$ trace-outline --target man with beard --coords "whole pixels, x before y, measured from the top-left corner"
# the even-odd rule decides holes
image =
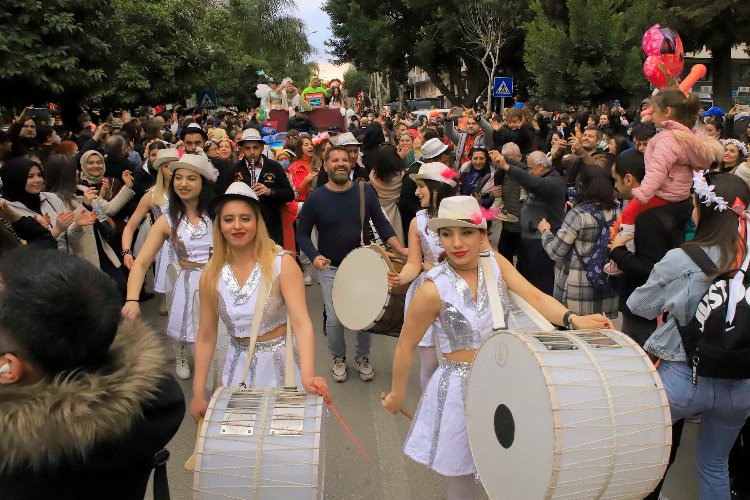
[[[208,139],[208,135],[204,129],[197,123],[191,123],[183,128],[180,134],[180,139],[183,143],[185,153],[194,154],[200,154],[203,150]],[[225,172],[232,170],[232,162],[216,157],[209,157],[209,160],[216,169],[222,174]],[[221,191],[223,193],[229,185],[228,183]]]
[[[345,147],[335,146],[326,152],[324,167],[328,173],[328,182],[311,193],[305,202],[298,218],[297,239],[301,251],[311,258],[317,271],[325,305],[326,319],[326,332],[329,351],[333,358],[331,365],[334,381],[343,382],[347,379],[346,354],[346,345],[343,326],[338,319],[333,306],[332,295],[333,284],[337,269],[348,253],[361,245],[370,243],[367,228],[368,220],[372,220],[379,234],[396,252],[406,255],[406,250],[401,244],[381,208],[374,189],[368,184],[359,182],[353,183],[350,178],[351,162]],[[359,331],[357,335],[357,340],[355,368],[363,381],[373,380],[375,373],[369,362],[371,334]],[[314,226],[318,232],[318,249],[313,244],[310,235]],[[360,200],[364,195],[364,219],[360,214]]]
[[[608,150],[604,147],[600,148],[602,140],[602,131],[595,126],[589,126],[585,128],[580,141],[574,136],[567,141],[561,140],[554,144],[552,150],[552,165],[559,171],[563,171],[567,172],[575,161],[580,158],[587,164],[601,164],[600,161],[610,157]],[[563,156],[565,149],[568,144],[571,148],[573,153]]]
[[[249,185],[258,196],[261,206],[261,211],[270,236],[277,244],[283,246],[283,233],[281,215],[281,209],[285,204],[294,200],[294,191],[282,166],[277,162],[262,155],[265,144],[257,130],[250,128],[244,131],[241,139],[236,143],[242,152],[243,156],[233,167],[222,171],[217,182],[217,191],[223,194],[232,182],[244,182]]]
[[[16,158],[31,153],[37,153],[39,148],[39,143],[37,139],[37,124],[29,115],[30,106],[25,108],[19,117],[8,129],[7,134],[11,141],[12,145],[11,151],[6,159]]]

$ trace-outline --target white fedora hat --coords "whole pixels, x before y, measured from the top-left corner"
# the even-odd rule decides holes
[[[157,158],[153,164],[153,168],[158,170],[161,165],[166,162],[179,160],[179,151],[174,148],[169,148],[165,149],[158,150],[157,154]]]
[[[212,182],[216,182],[220,172],[213,166],[206,155],[200,154],[189,154],[187,153],[182,155],[178,161],[175,161],[169,164],[170,171],[174,173],[178,169],[187,169],[196,172]]]
[[[237,141],[237,145],[241,145],[245,142],[256,142],[265,143],[262,138],[260,133],[257,129],[253,128],[249,128],[244,130],[242,134],[241,139]]]
[[[454,187],[458,184],[452,179],[459,175],[453,170],[441,163],[436,162],[422,164],[420,167],[418,173],[409,175],[410,178],[415,181],[419,179],[426,180],[431,180],[441,182],[447,184],[452,187]]]
[[[335,138],[335,142],[337,146],[347,146],[354,145],[359,146],[362,144],[357,141],[352,132],[347,132],[339,135]]]
[[[428,228],[435,232],[444,227],[463,227],[483,229],[487,229],[487,222],[476,199],[471,196],[453,196],[442,200],[439,207],[437,217],[428,221]]]
[[[218,208],[222,206],[225,202],[233,200],[239,200],[253,202],[259,202],[259,199],[257,195],[250,186],[243,182],[233,182],[228,188],[225,193],[215,197],[210,204],[210,212],[214,217]]]
[[[444,144],[439,138],[434,138],[429,140],[423,144],[421,150],[422,154],[422,158],[426,160],[431,160],[436,158],[450,149],[448,145]]]

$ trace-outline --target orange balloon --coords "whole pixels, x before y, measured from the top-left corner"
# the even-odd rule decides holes
[[[690,73],[686,77],[679,85],[680,90],[681,90],[687,94],[697,81],[706,75],[707,69],[705,65],[701,64],[695,64],[691,69]]]

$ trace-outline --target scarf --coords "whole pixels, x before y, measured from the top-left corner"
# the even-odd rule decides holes
[[[104,157],[98,151],[92,150],[84,152],[80,160],[81,171],[81,175],[82,179],[86,180],[90,185],[97,185],[101,183],[105,175],[106,167],[99,176],[95,176],[90,173],[87,169],[86,165],[87,161],[91,156],[96,155],[100,156],[104,163]]]
[[[2,197],[8,201],[19,202],[31,210],[41,215],[41,198],[39,194],[31,194],[26,191],[26,186],[28,175],[32,167],[36,166],[36,163],[29,159],[21,157],[13,159],[6,162],[0,170],[0,178],[2,181]]]

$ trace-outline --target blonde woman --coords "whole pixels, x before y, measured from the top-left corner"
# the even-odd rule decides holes
[[[213,253],[200,280],[200,320],[196,340],[193,398],[190,405],[190,414],[197,420],[205,414],[208,404],[205,391],[209,370],[216,347],[219,319],[225,325],[231,338],[222,372],[222,384],[226,386],[241,386],[260,388],[284,386],[284,362],[286,349],[296,349],[295,378],[297,387],[328,398],[326,379],[314,376],[314,353],[313,330],[306,303],[302,274],[293,256],[277,246],[269,236],[261,212],[258,197],[250,187],[241,182],[234,182],[217,201],[213,230]],[[244,376],[256,305],[260,297],[264,302],[249,372]],[[286,345],[287,321],[291,321],[295,341],[293,346]]]

